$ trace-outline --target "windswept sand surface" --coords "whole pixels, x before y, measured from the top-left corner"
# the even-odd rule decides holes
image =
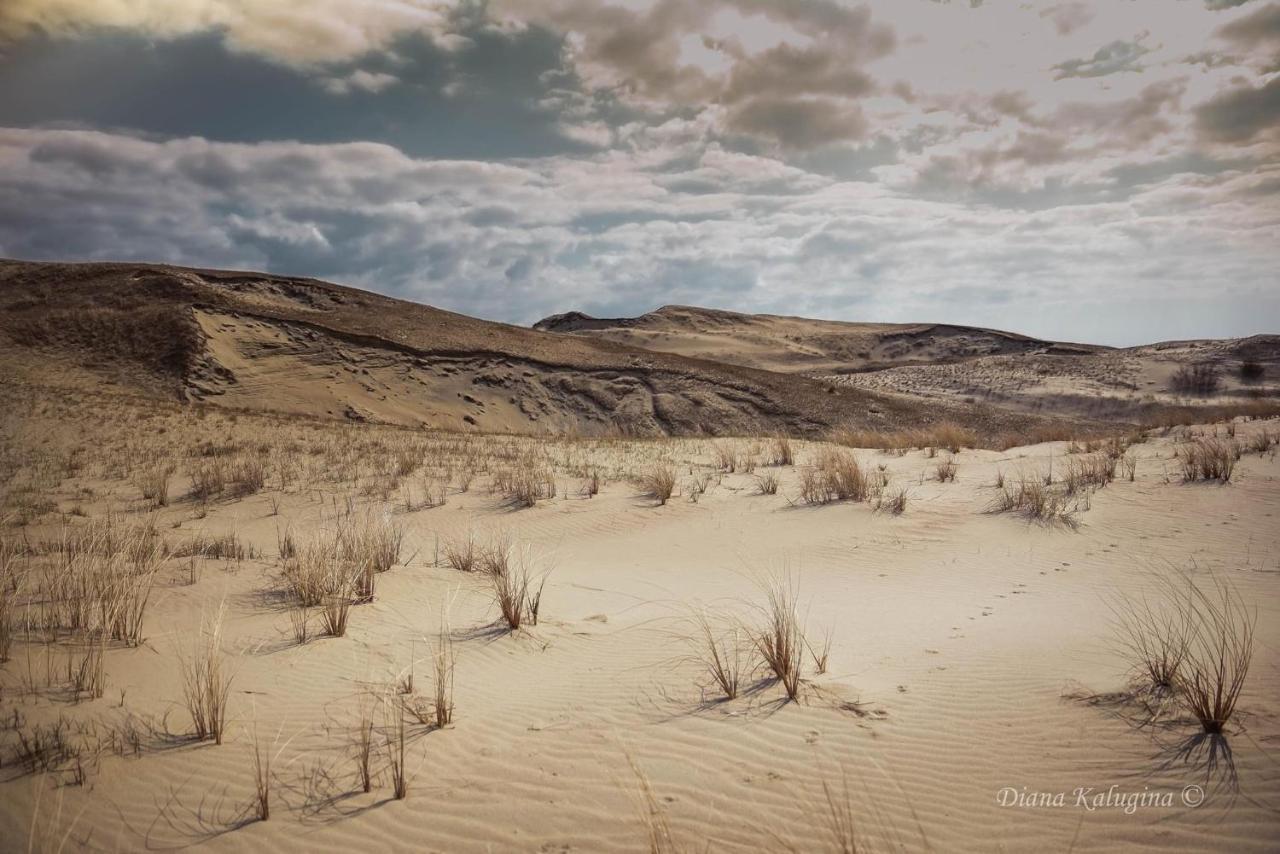
[[[23,849],[32,832],[72,850],[217,850],[648,851],[640,769],[680,850],[834,850],[823,785],[850,810],[869,850],[1273,850],[1280,830],[1280,464],[1273,454],[1244,453],[1230,485],[1180,482],[1171,433],[1130,447],[1137,473],[1094,492],[1067,525],[988,513],[995,478],[1064,470],[1067,444],[957,453],[955,482],[932,479],[940,456],[854,451],[867,471],[884,465],[892,487],[907,489],[907,509],[896,517],[863,503],[799,504],[799,478],[821,446],[796,444],[796,465],[715,474],[715,444],[701,440],[530,444],[554,463],[558,496],[518,510],[487,490],[494,472],[478,472],[463,494],[455,467],[445,506],[406,512],[401,501],[411,473],[387,496],[312,472],[237,500],[191,501],[181,462],[156,523],[168,543],[231,532],[260,555],[243,561],[200,559],[191,585],[188,558],[169,559],[151,596],[142,647],[107,649],[105,696],[73,704],[53,685],[70,649],[19,639],[1,673],[0,721],[78,720],[104,741],[127,720],[153,723],[137,756],[86,752],[83,786],[69,772],[28,775],[11,757],[18,732],[4,724],[0,836],[7,850]],[[1257,612],[1256,653],[1239,712],[1225,739],[1206,740],[1177,708],[1139,728],[1135,709],[1103,695],[1124,690],[1129,674],[1109,629],[1111,596],[1166,593],[1182,571],[1204,584],[1225,579]],[[346,499],[390,515],[406,532],[399,565],[378,576],[375,602],[354,606],[347,636],[296,643],[276,588],[278,532],[289,528],[301,542],[326,529]],[[796,581],[808,634],[832,637],[826,674],[808,662],[799,703],[760,673],[738,700],[722,701],[691,654],[689,616],[696,607],[758,623],[759,578],[785,570]],[[387,693],[413,664],[416,695],[431,695],[431,646],[446,621],[456,652],[455,721],[443,730],[409,724],[409,796],[397,802],[384,774],[367,795],[357,789],[352,741],[361,705]],[[447,568],[437,549],[470,535],[482,545],[504,535],[548,574],[538,625],[512,633],[498,625],[486,578]],[[189,741],[178,658],[219,603],[226,603],[223,648],[234,675],[226,743]],[[138,489],[105,464],[91,463],[48,488],[58,510],[145,518]],[[217,414],[193,420],[226,442],[308,442],[337,427],[294,427]],[[680,471],[678,494],[660,507],[625,480],[657,459],[667,459]],[[273,755],[271,820],[251,821],[254,736]],[[1167,792],[1171,805],[1080,807],[1076,789],[1102,795],[1113,785],[1117,795]],[[62,443],[54,411],[29,417],[23,443]],[[1000,806],[1003,790],[1065,794],[1064,806]],[[194,417],[177,411],[148,421],[148,436],[180,433]],[[59,535],[54,516],[9,532],[38,541]],[[590,467],[605,475],[600,495],[583,497],[579,473]],[[779,495],[757,495],[757,475],[778,474]],[[1277,423],[1238,423],[1240,441]],[[380,768],[385,711],[375,706]],[[691,502],[692,484],[706,480],[707,491]],[[753,440],[727,440],[748,454]]]

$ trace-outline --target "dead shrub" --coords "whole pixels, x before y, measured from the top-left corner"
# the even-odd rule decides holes
[[[1200,364],[1183,366],[1174,372],[1169,381],[1170,389],[1176,393],[1203,396],[1211,395],[1219,389],[1221,382],[1217,368],[1211,364]]]

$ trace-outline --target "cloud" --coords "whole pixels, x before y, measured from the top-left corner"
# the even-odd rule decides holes
[[[1100,77],[1123,72],[1136,72],[1142,70],[1137,60],[1150,51],[1141,44],[1142,37],[1133,41],[1116,40],[1098,49],[1090,58],[1069,60],[1052,66],[1058,73],[1055,79]]]
[[[1057,33],[1065,36],[1086,25],[1094,18],[1094,11],[1089,4],[1078,0],[1072,2],[1058,3],[1040,12],[1041,17],[1048,18],[1054,23]]]
[[[1246,48],[1251,48],[1259,45],[1280,43],[1280,3],[1270,3],[1242,17],[1237,18],[1217,29],[1217,35]]]
[[[1243,86],[1230,89],[1217,95],[1195,108],[1196,125],[1202,135],[1213,141],[1238,144],[1247,143],[1266,133],[1275,131],[1280,124],[1280,77],[1274,77],[1260,87]]]
[[[377,93],[400,81],[395,75],[379,72],[374,72],[363,69],[357,69],[345,76],[326,79],[323,84],[327,91],[336,94],[348,94],[354,91]]]
[[[1249,236],[1275,229],[1245,164],[1186,161],[1125,176],[1128,204],[1116,205],[1116,195],[1077,196],[1071,206],[1029,210],[907,195],[870,182],[829,179],[766,156],[730,151],[684,126],[632,138],[632,150],[600,152],[589,157],[558,155],[509,163],[415,158],[380,144],[221,143],[195,138],[159,141],[102,132],[63,130],[0,130],[0,253],[15,257],[131,258],[314,275],[483,316],[522,322],[571,307],[603,313],[639,313],[666,302],[700,303],[741,309],[882,320],[937,317],[1075,338],[1098,337],[1078,305],[1104,305],[1119,288],[1151,317],[1172,300],[1194,300],[1208,279],[1221,283],[1216,300],[1264,287],[1274,274]],[[1079,326],[1029,328],[1067,293]],[[1274,324],[1278,317],[1264,302],[1248,322]],[[1146,278],[1152,258],[1166,259],[1171,268],[1157,279]],[[1126,335],[1150,331],[1135,319]]]
[[[0,8],[0,37],[11,40],[38,32],[56,34],[85,34],[97,28],[128,29],[164,39],[208,31],[222,32],[231,48],[269,57],[283,62],[304,65],[329,63],[352,58],[386,46],[403,33],[414,32],[451,44],[445,37],[451,32],[453,4],[420,0],[403,0],[371,6],[351,0],[310,0],[304,4],[289,0],[136,0],[132,2],[103,2],[99,0],[7,0]]]

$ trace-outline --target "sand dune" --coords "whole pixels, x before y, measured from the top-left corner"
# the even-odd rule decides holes
[[[839,424],[881,429],[952,420],[994,433],[1035,423],[1035,419],[960,402],[922,407],[906,398],[843,387],[834,383],[489,322],[319,281],[258,274],[133,264],[53,264],[6,262],[0,265],[0,345],[13,368],[41,379],[88,386],[108,380],[123,389],[244,408],[442,428],[543,433],[569,430],[592,434],[743,434],[782,431],[797,435],[821,435]]]
[[[946,404],[976,402],[1017,413],[1045,413],[1077,418],[1136,422],[1170,407],[1218,405],[1275,398],[1280,374],[1280,336],[1262,335],[1244,339],[1167,342],[1125,348],[1047,341],[1001,331],[943,324],[888,324],[850,323],[770,315],[755,315],[680,306],[668,306],[635,318],[600,319],[574,312],[543,319],[534,328],[776,371],[803,373],[833,384]],[[1210,364],[1221,379],[1211,394],[1186,394],[1171,386],[1171,378],[1180,368]],[[1256,366],[1256,374],[1242,375],[1245,364]]]
[[[228,536],[252,552],[238,558],[166,557],[146,611],[143,645],[106,648],[102,697],[70,700],[65,674],[83,650],[67,632],[53,640],[18,630],[3,678],[0,838],[114,851],[195,846],[204,849],[519,851],[648,851],[651,831],[687,850],[841,850],[823,785],[851,816],[866,850],[1270,850],[1280,807],[1280,779],[1270,750],[1279,732],[1277,509],[1276,421],[1248,421],[1202,429],[1243,449],[1230,483],[1182,482],[1174,455],[1203,431],[1156,432],[1122,451],[1135,474],[1070,494],[1059,515],[1042,521],[991,511],[997,478],[1050,479],[1061,492],[1073,463],[1105,453],[1057,442],[1000,451],[842,451],[907,497],[904,513],[876,512],[874,500],[805,504],[802,483],[832,446],[794,442],[795,465],[773,465],[770,443],[747,439],[565,440],[437,433],[242,413],[50,388],[16,408],[6,423],[6,539],[33,586],[65,530],[150,524],[174,553],[196,540]],[[1199,585],[1226,581],[1257,611],[1256,659],[1226,738],[1207,739],[1175,702],[1148,723],[1131,695],[1132,663],[1116,644],[1108,602],[1117,594],[1163,596],[1188,572]],[[353,606],[346,636],[295,639],[280,588],[282,531],[304,544],[367,510],[404,534],[394,566],[378,575],[374,601]],[[754,664],[738,700],[724,700],[698,661],[691,616],[702,609],[721,627],[760,625],[761,579],[783,573],[797,585],[800,620],[818,650],[831,637],[824,672],[806,652],[797,702]],[[191,741],[178,657],[223,602],[222,659],[233,676],[224,744]],[[446,548],[471,538],[483,548],[504,538],[547,579],[537,624],[509,632],[498,619],[489,578],[449,567]],[[455,720],[442,730],[408,718],[406,799],[394,800],[385,747],[403,703],[422,705],[432,696],[432,651],[443,626],[453,639]],[[61,720],[73,754],[33,773],[21,759],[21,738]],[[233,481],[203,499],[192,496],[203,466],[259,460],[266,471],[260,484]],[[520,508],[501,490],[511,472],[532,463],[549,473],[556,494]],[[376,744],[373,792],[360,792],[353,750],[363,708],[371,708]],[[271,753],[271,818],[254,821],[254,744]],[[677,472],[676,492],[664,506],[642,495],[635,478],[655,464]],[[173,463],[165,506],[149,510],[138,485],[157,464]],[[1077,806],[1077,788],[1100,795],[1115,785],[1116,797],[1154,793],[1170,803]],[[1001,806],[1001,798],[1061,792],[1066,806]],[[957,463],[953,482],[936,479],[945,460]],[[422,497],[442,489],[446,504],[424,508]],[[777,494],[759,494],[764,475],[778,478]],[[396,693],[412,669],[414,692]]]

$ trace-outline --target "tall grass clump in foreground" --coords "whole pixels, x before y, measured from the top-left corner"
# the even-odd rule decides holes
[[[222,744],[227,718],[227,707],[233,675],[226,668],[221,647],[222,627],[225,610],[224,602],[213,617],[202,621],[201,631],[191,652],[179,654],[185,704],[192,719],[195,738],[202,741],[211,738],[218,744]]]
[[[545,574],[538,579],[534,578],[527,550],[513,554],[509,551],[501,560],[499,570],[490,572],[493,599],[500,612],[502,619],[513,632],[523,625],[537,625],[542,595],[546,580]]]
[[[451,636],[447,624],[441,626],[434,653],[434,692],[432,708],[435,726],[439,728],[445,727],[452,723],[454,712],[453,690],[455,662]]]
[[[761,609],[763,620],[752,632],[751,639],[755,649],[786,692],[788,699],[798,699],[803,659],[806,644],[798,612],[798,585],[793,577],[784,575],[760,582],[766,598]]]
[[[1200,480],[1215,480],[1225,483],[1231,480],[1236,462],[1241,456],[1240,447],[1234,439],[1198,438],[1179,446],[1175,450],[1176,458],[1182,471],[1183,480],[1189,482]]]
[[[860,466],[856,458],[850,453],[832,448],[822,448],[812,465],[801,472],[800,498],[807,504],[823,504],[840,500],[866,501],[871,492],[872,483]]]
[[[1185,608],[1178,607],[1176,603],[1154,604],[1148,599],[1119,595],[1109,603],[1113,615],[1112,624],[1113,636],[1121,651],[1130,661],[1136,677],[1148,686],[1159,691],[1171,691],[1175,688],[1178,672],[1187,654],[1192,628]]]
[[[400,703],[386,702],[386,708],[392,717],[390,723],[385,747],[387,755],[389,773],[391,778],[394,799],[401,800],[407,797],[408,781],[406,762],[406,725],[404,713]]]
[[[1251,664],[1257,615],[1225,581],[1216,581],[1211,590],[1206,591],[1188,579],[1186,590],[1178,601],[1179,616],[1189,627],[1189,639],[1183,659],[1174,676],[1174,683],[1185,704],[1207,733],[1221,733],[1234,713]]]
[[[691,643],[694,651],[692,657],[704,670],[725,697],[730,700],[735,699],[738,695],[745,676],[754,668],[750,653],[754,648],[745,631],[734,622],[723,628],[717,627],[706,611],[700,610],[693,615],[693,632]]]
[[[674,467],[668,463],[656,463],[638,477],[638,486],[644,495],[656,501],[658,505],[665,505],[674,493],[677,477]]]

